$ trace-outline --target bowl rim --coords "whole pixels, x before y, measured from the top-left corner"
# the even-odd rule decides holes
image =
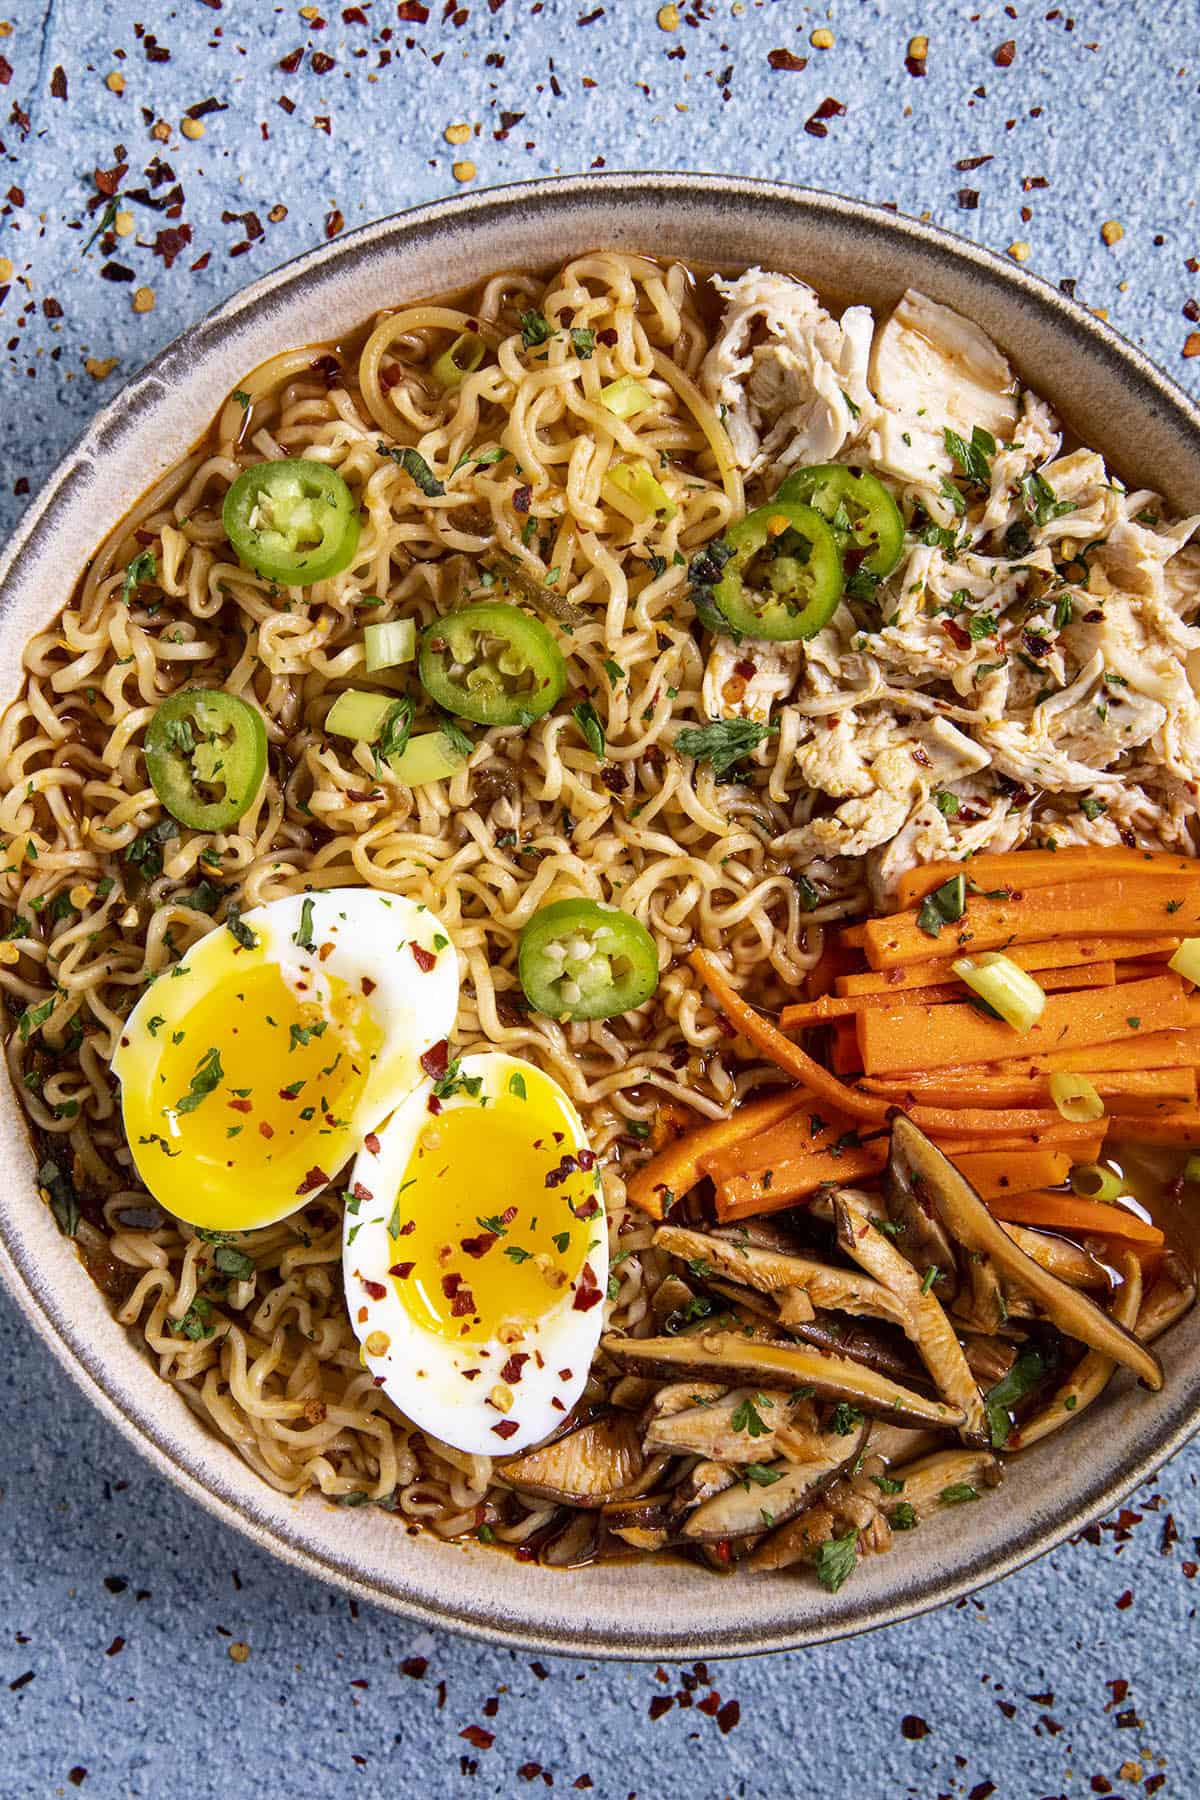
[[[33,1328],[88,1399],[151,1464],[204,1509],[277,1558],[354,1596],[434,1628],[449,1628],[481,1641],[554,1654],[651,1660],[761,1653],[822,1643],[901,1621],[948,1604],[1025,1566],[1119,1503],[1200,1429],[1200,1407],[1176,1408],[1174,1424],[1150,1434],[1133,1462],[1112,1467],[1065,1508],[1027,1525],[999,1552],[963,1562],[949,1575],[883,1598],[856,1613],[838,1609],[811,1622],[719,1628],[710,1620],[683,1635],[618,1637],[610,1633],[500,1620],[445,1597],[434,1600],[386,1589],[354,1572],[352,1562],[323,1554],[278,1514],[269,1526],[215,1487],[139,1396],[141,1381],[127,1388],[107,1365],[103,1346],[90,1341],[37,1278],[38,1269],[0,1207],[0,1275]],[[222,334],[238,319],[298,285],[316,269],[326,274],[382,248],[522,211],[528,215],[609,198],[615,206],[693,194],[711,201],[835,214],[841,223],[934,250],[993,288],[1014,293],[1076,337],[1109,376],[1134,385],[1134,403],[1160,410],[1200,436],[1200,406],[1140,349],[1045,279],[948,230],[869,203],[810,187],[729,175],[647,170],[580,174],[511,183],[417,205],[375,220],[294,257],[217,304],[160,349],[87,424],[25,512],[0,559],[0,602],[22,559],[37,553],[97,441],[128,428],[130,391],[179,372],[180,360],[216,356]],[[146,1363],[147,1380],[158,1384],[157,1372]]]

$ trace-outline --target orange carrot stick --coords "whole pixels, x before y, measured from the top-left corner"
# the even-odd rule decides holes
[[[703,1155],[724,1145],[746,1141],[772,1126],[812,1098],[801,1089],[789,1088],[742,1104],[730,1118],[708,1122],[664,1147],[634,1174],[626,1187],[629,1202],[656,1219],[662,1219],[666,1206],[693,1187],[701,1177],[700,1160]]]
[[[1148,980],[1090,992],[1049,997],[1038,1021],[1020,1035],[1003,1021],[986,1018],[970,1005],[874,1009],[858,1014],[856,1028],[866,1074],[879,1075],[902,1070],[931,1070],[972,1062],[1001,1060],[1023,1053],[1085,1048],[1145,1032],[1156,1032],[1188,1023],[1189,993],[1179,977],[1168,972]]]
[[[835,1021],[831,1028],[830,1063],[834,1073],[840,1076],[859,1073],[862,1069],[862,1061],[858,1046],[855,1023],[852,1017]]]
[[[989,1200],[989,1209],[994,1216],[1007,1222],[1071,1232],[1090,1233],[1129,1240],[1151,1246],[1161,1246],[1165,1240],[1161,1230],[1119,1205],[1088,1200],[1068,1193],[1032,1192],[1018,1195],[1006,1194]]]
[[[901,1078],[864,1078],[863,1089],[900,1105],[916,1102],[947,1107],[985,1105],[993,1108],[1022,1107],[1046,1108],[1053,1106],[1049,1075],[1009,1075],[999,1072],[1005,1065],[990,1065],[974,1072],[952,1067],[943,1074],[916,1074]],[[1144,1069],[1089,1073],[1089,1078],[1110,1112],[1175,1110],[1196,1102],[1197,1090],[1195,1068],[1183,1067],[1174,1069]]]
[[[1174,1113],[1145,1117],[1134,1115],[1123,1116],[1118,1120],[1114,1119],[1111,1126],[1112,1138],[1133,1142],[1156,1143],[1191,1148],[1200,1147],[1200,1109],[1190,1108]]]
[[[953,1159],[960,1171],[986,1201],[1009,1192],[1025,1192],[1036,1188],[1057,1186],[1066,1180],[1072,1163],[1078,1159],[1066,1150],[1048,1150],[974,1154],[956,1154]]]
[[[817,1096],[857,1119],[880,1122],[887,1116],[887,1103],[863,1095],[843,1083],[785,1036],[743,999],[730,984],[721,964],[710,951],[699,949],[692,952],[688,960],[712,994],[720,1010],[750,1042]]]
[[[1060,969],[1128,958],[1167,958],[1178,948],[1180,939],[1168,936],[1146,939],[1097,936],[1056,939],[1052,942],[1012,945],[1005,952],[1018,966],[1030,971]],[[907,966],[843,975],[835,980],[835,991],[838,996],[905,991],[935,984],[944,979],[945,962],[927,959]],[[1046,979],[1038,973],[1039,983],[1048,987]]]
[[[797,1109],[769,1129],[758,1133],[751,1140],[732,1143],[705,1152],[699,1159],[702,1172],[719,1182],[738,1174],[752,1172],[829,1150],[848,1134],[854,1132],[857,1122],[846,1114],[823,1105],[819,1108],[814,1104]]]
[[[717,1185],[715,1201],[718,1221],[726,1222],[779,1210],[807,1197],[827,1183],[846,1184],[879,1173],[887,1161],[887,1138],[876,1138],[858,1147],[848,1147],[837,1156],[827,1152],[801,1157],[751,1174],[736,1174]]]
[[[920,928],[915,909],[868,922],[862,926],[862,946],[872,970],[926,960],[935,960],[1027,942],[1042,941],[1051,936],[1086,936],[1098,916],[1104,919],[1107,932],[1118,936],[1159,938],[1169,930],[1184,936],[1200,931],[1200,861],[1187,862],[1188,874],[1165,879],[1133,872],[1092,881],[1081,880],[1052,887],[1034,888],[1005,900],[992,900],[983,895],[969,894],[963,917],[933,937]]]
[[[955,1159],[962,1155],[1017,1153],[1069,1149],[1073,1163],[1097,1161],[1103,1150],[1105,1135],[1102,1123],[1060,1121],[1059,1125],[1048,1127],[1034,1136],[1026,1135],[981,1138],[976,1135],[956,1136],[951,1132],[934,1135],[939,1148],[946,1154]]]
[[[965,983],[956,978],[926,987],[902,991],[903,999],[899,1001],[894,992],[880,992],[843,996],[826,995],[811,1001],[793,1004],[784,1008],[780,1016],[782,1030],[790,1031],[824,1023],[872,1008],[904,1005],[931,1005],[964,1000]],[[1044,991],[1081,990],[1115,985],[1115,964],[1109,960],[1089,965],[1039,971],[1035,977]],[[1148,973],[1159,973],[1155,966]]]
[[[979,855],[966,860],[935,862],[904,872],[896,887],[899,908],[909,908],[957,874],[964,874],[976,887],[986,890],[1008,885],[1026,888],[1057,885],[1064,880],[1099,879],[1132,874],[1169,877],[1196,873],[1194,861],[1176,854],[1150,852],[1117,846],[1084,846],[1052,851],[1035,850]]]
[[[952,1072],[955,1077],[1014,1075],[1033,1076],[1046,1075],[1061,1070],[1094,1076],[1098,1071],[1127,1071],[1176,1067],[1200,1067],[1200,998],[1192,995],[1188,1002],[1189,1025],[1185,1029],[1138,1033],[1109,1044],[1047,1053],[1026,1058],[1012,1057],[986,1064],[976,1063],[955,1068]]]

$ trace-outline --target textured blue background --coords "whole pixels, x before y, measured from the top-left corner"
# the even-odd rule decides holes
[[[600,166],[716,169],[782,177],[894,204],[1004,250],[1026,243],[1031,267],[1077,292],[1195,390],[1200,362],[1184,360],[1189,296],[1200,293],[1196,129],[1200,28],[1195,0],[1079,0],[1077,9],[842,0],[828,8],[705,0],[671,33],[658,28],[654,0],[475,0],[402,23],[394,0],[318,9],[231,0],[18,5],[0,40],[0,131],[9,193],[0,214],[0,335],[6,354],[0,524],[9,528],[54,462],[124,376],[222,296],[328,234],[455,189],[454,160],[474,160],[477,185]],[[586,1789],[607,1797],[819,1795],[827,1800],[1194,1792],[1200,1454],[1194,1446],[1101,1532],[956,1609],[826,1651],[663,1671],[529,1658],[414,1630],[288,1572],[183,1502],[95,1415],[0,1298],[0,1796],[133,1796],[505,1795]],[[178,210],[129,202],[135,228],[110,251],[84,243],[101,214],[93,172],[126,163],[124,184]],[[827,95],[845,105],[821,137],[803,128]],[[905,71],[909,35],[929,35],[925,76]],[[180,135],[185,109],[213,97],[201,137]],[[478,129],[469,146],[451,150],[442,131],[458,120]],[[808,59],[799,71],[772,67],[773,50]],[[474,1725],[495,1735],[485,1748],[459,1735]],[[154,309],[135,313],[132,294],[151,287]],[[1125,228],[1114,248],[1100,236],[1106,219]],[[833,49],[809,45],[816,27],[834,31]]]

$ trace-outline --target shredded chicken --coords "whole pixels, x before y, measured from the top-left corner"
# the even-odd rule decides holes
[[[722,326],[700,372],[705,392],[722,413],[753,504],[762,504],[791,467],[833,461],[867,467],[889,486],[910,527],[903,558],[871,596],[847,594],[833,618],[807,643],[712,640],[702,691],[710,717],[775,722],[817,804],[783,841],[794,866],[823,872],[822,892],[868,888],[885,905],[904,871],[922,861],[1041,843],[1115,843],[1191,849],[1200,758],[1200,515],[1176,520],[1154,492],[1125,490],[1091,448],[1063,449],[1061,426],[1048,402],[1020,385],[1006,359],[979,326],[911,289],[879,326],[862,306],[834,318],[802,281],[753,269],[734,281],[713,278],[726,303]]]

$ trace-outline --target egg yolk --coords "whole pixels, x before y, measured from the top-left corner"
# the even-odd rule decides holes
[[[417,1323],[441,1337],[461,1342],[492,1338],[506,1325],[526,1326],[560,1305],[606,1227],[590,1150],[580,1149],[552,1093],[530,1072],[527,1101],[503,1096],[447,1109],[424,1124],[407,1165],[389,1221],[390,1275],[405,1307]]]
[[[126,1131],[140,1173],[162,1205],[193,1223],[215,1229],[245,1228],[283,1216],[327,1182],[357,1145],[353,1118],[384,1037],[365,1001],[338,979],[323,975],[302,994],[285,981],[276,963],[265,962],[229,973],[178,1019],[151,1018],[146,1026],[152,1041],[131,1044],[121,1080]]]

